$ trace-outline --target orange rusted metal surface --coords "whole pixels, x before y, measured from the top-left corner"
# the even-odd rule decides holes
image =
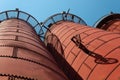
[[[112,32],[108,32],[100,29],[94,28],[69,21],[60,21],[56,23],[51,25],[51,26],[47,32],[45,38],[45,43],[46,45],[51,44],[59,54],[63,56],[63,57],[74,69],[84,80],[119,80],[120,78],[120,61],[119,63],[120,57],[119,51],[120,53],[120,35]],[[118,24],[119,24],[119,22],[115,22]],[[56,37],[52,36],[55,35]],[[112,25],[111,26],[112,28]]]
[[[102,19],[98,20],[98,21],[95,25],[95,27],[108,31],[115,32],[116,33],[120,33],[120,14],[115,13],[111,13],[113,14],[110,14],[106,16],[105,15]]]
[[[115,21],[111,21],[106,24],[105,24],[100,28],[107,31],[115,32],[116,33],[120,33],[120,20],[113,20]]]
[[[36,80],[68,80],[66,76],[64,74],[58,67],[56,63],[51,55],[48,51],[46,47],[44,45],[42,41],[41,41],[32,27],[24,21],[17,19],[7,19],[9,20],[5,20],[0,23],[0,80]]]

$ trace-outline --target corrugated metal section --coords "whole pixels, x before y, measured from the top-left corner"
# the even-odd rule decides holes
[[[24,21],[17,19],[9,19],[0,23],[0,80],[36,80],[67,80],[66,76],[64,74],[58,67],[56,63],[49,52],[47,50],[43,43],[39,38],[32,27]]]

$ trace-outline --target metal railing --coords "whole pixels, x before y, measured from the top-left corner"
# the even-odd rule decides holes
[[[73,14],[67,13],[64,11],[62,13],[58,13],[51,16],[43,22],[40,23],[43,31],[42,33],[44,34],[40,35],[44,37],[42,38],[44,38],[46,31],[49,31],[49,27],[53,24],[57,23],[55,22],[64,21],[68,21],[81,24],[86,25],[87,25],[85,21],[81,18]]]
[[[39,23],[34,17],[27,13],[19,10],[20,9],[15,9],[17,10],[12,10],[4,11],[0,13],[0,22],[10,19],[18,19],[22,20],[26,22],[35,30],[38,35],[42,34],[38,31],[42,31],[40,30],[42,29]]]
[[[26,22],[35,30],[37,34],[41,39],[42,40],[44,41],[45,35],[47,30],[48,32],[50,25],[55,23],[59,21],[69,21],[85,25],[87,25],[84,20],[77,16],[73,14],[67,13],[64,11],[61,13],[55,14],[51,16],[43,22],[41,22],[39,23],[34,17],[27,13],[19,10],[17,7],[16,10],[12,10],[4,11],[0,13],[0,22],[10,19],[18,19],[22,20]]]

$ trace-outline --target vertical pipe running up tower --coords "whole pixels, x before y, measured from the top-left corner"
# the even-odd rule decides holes
[[[118,80],[120,76],[119,74],[120,68],[120,61],[119,63],[120,57],[119,59],[120,53],[119,55],[120,47],[120,35],[115,33],[109,32],[94,28],[92,28],[82,24],[84,21],[80,18],[79,18],[74,15],[67,13],[60,14],[62,13],[55,15],[54,15],[49,18],[43,23],[43,27],[48,27],[47,31],[45,35],[45,42],[48,47],[48,48],[52,49],[53,47],[53,53],[54,51],[60,54],[58,54],[59,55],[61,55],[74,69],[84,80]],[[55,59],[59,62],[61,61],[57,58]],[[55,56],[57,56],[57,54],[56,54]]]
[[[68,80],[66,76],[64,74],[58,67],[56,63],[53,58],[36,33],[39,28],[40,26],[36,19],[34,18],[30,15],[24,12],[16,10],[9,10],[11,11],[7,11],[0,13],[0,22],[1,20],[0,27],[0,80],[39,80]],[[35,31],[36,29],[36,32]]]

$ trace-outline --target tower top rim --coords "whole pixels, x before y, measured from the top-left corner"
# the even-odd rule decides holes
[[[81,18],[73,14],[63,11],[62,13],[58,13],[51,16],[47,18],[44,22],[40,22],[40,24],[42,28],[43,30],[44,28],[43,33],[45,34],[42,35],[44,39],[44,37],[47,31],[49,31],[49,27],[53,24],[54,24],[60,21],[68,21],[80,24],[85,25],[87,25],[85,21]]]
[[[23,11],[20,11],[17,7],[16,10],[9,10],[1,12],[0,13],[0,22],[1,22],[5,20],[12,19],[19,19],[24,21],[30,24],[33,28],[37,26],[38,24],[39,26],[39,22],[31,15]]]
[[[17,8],[14,10],[9,10],[1,12],[0,13],[0,23],[6,20],[12,19],[16,19],[24,21],[27,23],[36,31],[37,35],[39,35],[44,34],[39,32],[43,29],[41,27],[41,26],[37,20],[38,19],[36,19],[31,15],[23,11],[21,11]],[[44,31],[42,31],[42,32],[43,32]]]
[[[64,11],[62,13],[58,13],[51,16],[46,19],[43,23],[44,27],[46,24],[46,28],[49,24],[47,26],[47,24],[50,20],[52,24],[53,22],[53,24],[59,21],[69,21],[81,24],[86,25],[88,25],[86,23],[82,18],[70,13],[68,13]]]
[[[102,25],[106,24],[111,21],[116,20],[120,20],[120,14],[118,13],[112,13],[108,14],[102,17],[97,21],[96,22],[93,26],[93,27],[100,28],[102,27]]]

